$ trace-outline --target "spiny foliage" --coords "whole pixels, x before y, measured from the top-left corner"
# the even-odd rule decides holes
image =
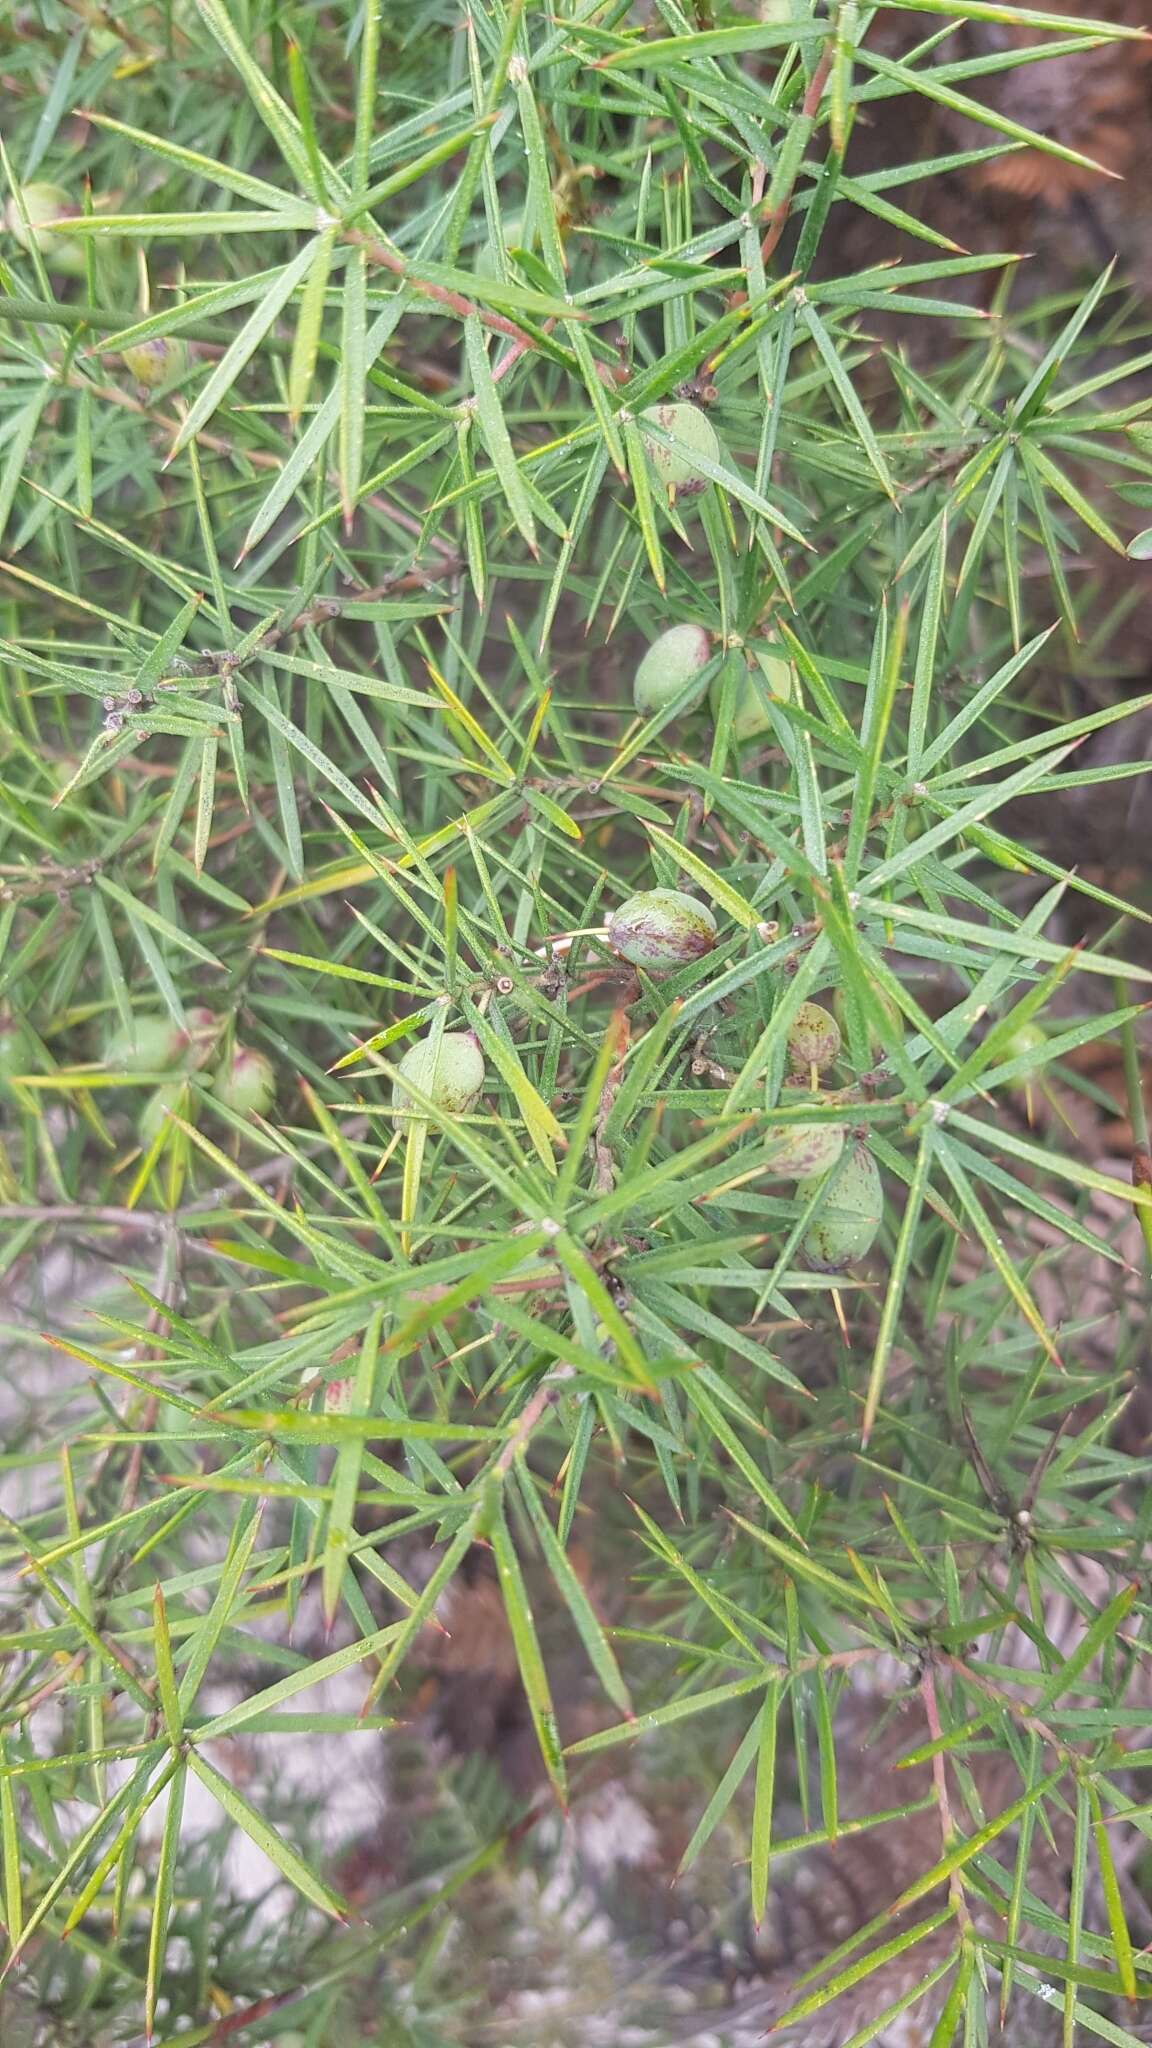
[[[1067,16],[921,0],[923,39],[894,46],[887,9],[797,6],[767,19],[669,0],[382,7],[181,0],[85,12],[46,0],[5,52],[7,220],[1,259],[0,1271],[16,1300],[72,1246],[78,1301],[43,1306],[58,1370],[27,1402],[13,1366],[0,1675],[0,1816],[12,2029],[36,2042],[215,2041],[249,2011],[255,2038],[398,2040],[476,2040],[482,2002],[441,1939],[502,1834],[446,1829],[442,1865],[354,1929],[302,1815],[276,1797],[276,1745],[301,1730],[362,1760],[420,1662],[430,1616],[479,1545],[491,1552],[545,1770],[562,1802],[584,1754],[645,1739],[699,1787],[687,1865],[722,1822],[744,1838],[755,1919],[768,1898],[775,1789],[816,1736],[811,1838],[838,1833],[837,1703],[849,1671],[899,1664],[932,1695],[946,1751],[1000,1745],[1019,1765],[1019,1796],[997,1816],[956,1794],[935,1870],[955,1932],[936,2041],[982,2041],[989,1967],[1021,2010],[1055,1979],[1067,2029],[1136,2038],[1095,2011],[1110,1988],[1147,1999],[1152,1980],[1128,1933],[1108,1824],[1132,1802],[1117,1764],[1146,1650],[1141,1465],[1109,1440],[1135,1365],[1145,1284],[1089,1212],[1104,1197],[1152,1228],[1149,1190],[1094,1169],[1075,1137],[1028,1132],[1025,1085],[1082,1086],[1067,1056],[1109,1036],[1124,1048],[1133,1130],[1145,1143],[1134,1023],[1146,998],[1148,911],[1019,839],[1012,804],[1139,773],[1082,745],[1134,708],[1106,691],[1084,712],[1066,685],[1101,662],[1109,598],[1083,557],[1124,550],[1101,497],[1149,502],[1149,402],[1131,394],[1142,323],[1106,274],[1081,296],[1024,301],[1013,256],[965,255],[902,191],[1007,147],[1070,153],[980,107],[985,58],[954,54],[955,21],[1017,22],[1075,53],[1115,31]],[[856,124],[916,94],[985,125],[982,143],[895,171],[852,171]],[[717,934],[653,975],[611,953],[609,913],[654,887],[694,895]],[[548,1584],[605,1706],[598,1731],[564,1747],[532,1589]],[[829,1274],[803,1256],[835,1232],[837,1175],[879,1167],[884,1211],[870,1256]],[[678,623],[704,629],[712,654],[654,714],[633,713],[633,674],[646,645]],[[1063,1260],[1083,1252],[1116,1278],[1108,1346],[1041,1309]],[[273,1930],[220,1883],[219,1845],[234,1832],[259,1845],[292,1902]],[[1079,1816],[1068,1914],[1043,1908],[1026,1882],[1029,1845],[1071,1807]],[[794,1019],[818,995],[841,1023],[834,1065],[796,1072]],[[888,1935],[865,1963],[851,1947],[797,2000],[814,2012],[883,1961]],[[846,218],[868,216],[882,259],[845,273],[835,253]],[[1045,1634],[1049,1601],[1071,1588],[1089,1635],[1074,1653]],[[308,1698],[321,1679],[361,1674],[360,1724]],[[230,1780],[226,1738],[247,1733],[263,1761],[255,1787]],[[1013,1625],[1037,1645],[1036,1674],[1006,1677],[1000,1646]],[[182,1822],[193,1789],[220,1818],[210,1842]],[[1086,1556],[1109,1586],[1097,1619],[1074,1574]],[[331,1646],[293,1639],[315,1590]],[[1085,1928],[1086,1870],[1103,1882],[1107,1927]],[[985,1896],[1003,1909],[998,1939],[967,1908]],[[446,1081],[462,1043],[484,1086]],[[253,1663],[264,1676],[238,1700],[221,1687]],[[993,1853],[1023,1823],[1014,1878]]]

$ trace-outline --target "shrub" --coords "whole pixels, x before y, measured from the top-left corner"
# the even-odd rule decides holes
[[[508,1988],[546,1978],[544,1935],[512,1939],[555,1811],[610,1765],[661,1781],[684,1893],[716,1857],[739,1925],[765,1919],[780,1838],[884,1834],[849,1728],[851,1700],[913,1702],[906,1749],[936,1745],[927,1789],[886,1799],[931,1841],[866,1936],[830,1929],[824,1975],[771,1998],[863,2043],[886,2001],[927,2014],[933,2042],[983,2042],[989,1972],[1025,2031],[1054,1998],[1066,2028],[1125,2043],[1151,1985],[1116,1821],[1133,1804],[1146,1643],[1144,1431],[1119,1425],[1142,1361],[1152,1206],[1138,1034],[1149,981],[1147,880],[1085,869],[1065,820],[1074,793],[1142,773],[1139,747],[1093,753],[1130,711],[1106,656],[1123,605],[1097,563],[1151,492],[1149,405],[1133,376],[1146,325],[1109,276],[1027,299],[1011,256],[963,253],[905,189],[1021,143],[1059,164],[1069,149],[980,105],[981,77],[1030,59],[1021,40],[988,59],[941,39],[945,22],[1015,17],[963,0],[907,47],[870,11],[585,4],[368,7],[183,0],[85,12],[44,1],[10,46],[0,445],[0,1212],[7,1370],[0,1814],[10,1971],[0,2010],[17,2043],[543,2039]],[[530,1728],[545,1801],[380,1731],[420,1710],[468,1600],[484,1618],[473,1663],[453,1636],[468,1718],[493,1682]],[[854,169],[857,125],[917,94],[983,126],[974,144],[891,170]],[[639,2012],[620,1968],[594,1993],[586,1948],[547,2008],[557,2042]],[[688,623],[712,652],[649,713],[631,695],[644,649]],[[341,1787],[366,1812],[382,1746],[393,1776],[379,1844],[354,1862],[324,1811]],[[690,926],[690,945],[620,943],[619,908],[653,895]],[[1019,19],[1072,55],[1115,33],[1061,13]],[[1127,1120],[1128,1157],[1097,1163],[1100,1104]],[[271,1907],[235,1863],[246,1841],[274,1886]],[[797,1062],[814,1001],[840,1024]],[[1070,1889],[1045,1892],[1036,1854],[1066,1857]],[[866,229],[876,260],[843,262],[845,223]],[[1115,1080],[1080,1062],[1115,1047]]]

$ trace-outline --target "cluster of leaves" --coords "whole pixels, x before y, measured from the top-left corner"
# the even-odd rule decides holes
[[[361,1743],[384,1724],[439,1601],[478,1545],[491,1552],[545,1769],[561,1802],[584,1752],[690,1734],[702,1792],[688,1864],[746,1786],[752,1912],[766,1906],[779,1745],[819,1747],[810,1838],[837,1835],[836,1701],[854,1659],[929,1671],[946,1750],[996,1742],[1019,1763],[1020,1798],[956,1828],[904,1904],[950,1880],[941,2042],[983,2040],[987,1967],[1023,2002],[1058,1981],[1066,2028],[1131,2042],[1099,1997],[1152,1995],[1127,1926],[1108,1825],[1134,1805],[1117,1762],[1145,1652],[1141,1467],[1109,1434],[1131,1386],[1144,1281],[1091,1217],[1095,1200],[1121,1202],[1152,1244],[1151,1196],[1026,1127],[1022,1086],[1094,1040],[1117,1039],[1142,1142],[1137,1036],[1150,910],[1020,841],[1005,807],[1141,772],[1082,746],[1135,707],[1070,685],[1098,665],[1110,614],[1087,556],[1125,548],[1099,501],[1152,493],[1140,320],[1111,282],[1021,305],[1013,258],[969,255],[899,202],[901,187],[1019,146],[1072,154],[980,107],[979,77],[1035,53],[949,54],[957,19],[1030,25],[1039,49],[1091,50],[1110,28],[976,1],[915,0],[923,39],[895,45],[884,9],[798,5],[780,18],[614,0],[410,9],[184,0],[84,11],[46,0],[8,52],[7,229],[0,256],[0,760],[0,1275],[14,1298],[67,1241],[102,1329],[50,1305],[60,1377],[16,1419],[0,1468],[29,1498],[3,1525],[0,1817],[12,2021],[37,2041],[208,2040],[298,2026],[307,2040],[395,2038],[397,1986],[437,2041],[471,2037],[439,1973],[444,1920],[498,1835],[358,1933],[300,1826],[226,1776],[224,1737]],[[773,1177],[782,1131],[847,1120],[883,1171],[888,1213],[871,1261],[844,1280],[810,1270],[799,1249],[821,1197]],[[157,1015],[190,1039],[196,1007],[222,1056],[255,1047],[275,1068],[275,1109],[246,1116],[186,1061],[170,1109],[141,1133],[141,1104],[173,1075],[123,1054]],[[664,978],[621,972],[602,935],[607,912],[655,883],[696,892],[716,916],[717,946]],[[862,110],[907,94],[986,125],[984,146],[854,176],[850,142]],[[182,1823],[190,1784],[267,1855],[297,1903],[274,1935],[217,1894],[216,1858]],[[712,635],[711,710],[633,715],[630,673],[646,640],[684,620]],[[607,1704],[603,1727],[564,1749],[528,1586],[547,1579]],[[474,1032],[487,1081],[467,1115],[423,1097],[394,1119],[395,1067],[416,1035]],[[1102,1263],[1119,1311],[1105,1358],[1074,1315],[1051,1329],[1036,1284],[1071,1253]],[[790,1086],[785,1045],[801,1002],[837,996],[845,1046],[818,1100]],[[733,723],[746,645],[770,637],[794,671],[752,742]],[[1029,1842],[1071,1808],[1077,1847],[1065,1920],[1028,1889]],[[668,400],[707,404],[720,453],[701,455],[642,416]],[[797,2009],[826,2006],[892,1952],[855,1937]],[[633,1589],[608,1613],[569,1550],[592,1527],[615,1584]],[[838,222],[866,214],[885,256],[841,275]],[[350,1671],[364,1673],[358,1723],[300,1697]],[[282,1674],[221,1711],[218,1680],[248,1657]],[[1012,1626],[1038,1647],[1031,1689],[1007,1682],[999,1647]],[[1069,1594],[1088,1632],[1072,1651],[1045,1633],[1051,1596]],[[313,1655],[290,1636],[313,1589],[336,1646]],[[1101,1565],[1113,1593],[1096,1619],[1074,1568]],[[970,1898],[1000,1899],[1004,1939],[977,1933]],[[697,487],[669,494],[651,457],[664,446]],[[1107,1928],[1083,1924],[1089,1865],[1102,1879]],[[66,194],[66,217],[36,226],[46,184]],[[993,1852],[1019,1826],[1015,1876]]]

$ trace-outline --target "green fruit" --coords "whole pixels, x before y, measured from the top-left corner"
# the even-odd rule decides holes
[[[857,1143],[846,1160],[840,1164],[822,1207],[814,1217],[803,1240],[803,1249],[809,1264],[819,1271],[839,1272],[868,1252],[878,1233],[883,1214],[883,1192],[878,1166],[864,1145]],[[822,1175],[800,1181],[796,1191],[798,1201],[807,1201],[817,1188],[826,1185],[828,1176]]]
[[[1030,1078],[1040,1071],[1044,1063],[1042,1059],[1030,1057],[1041,1053],[1047,1044],[1047,1035],[1040,1025],[1029,1021],[1018,1027],[1012,1034],[1003,1050],[1003,1062],[1027,1057],[1027,1065],[1021,1070],[1025,1079]]]
[[[772,730],[771,722],[763,692],[785,703],[793,696],[795,679],[791,662],[781,654],[761,645],[746,652],[746,666],[736,686],[732,717],[732,733],[740,744]],[[714,717],[719,718],[723,684],[721,675],[712,685],[711,702]],[[754,674],[752,661],[758,673]]]
[[[463,1115],[471,1110],[482,1092],[485,1076],[485,1062],[477,1040],[472,1033],[445,1031],[437,1046],[432,1038],[424,1039],[411,1047],[399,1064],[393,1090],[393,1110],[410,1110],[419,1116],[421,1107],[414,1101],[403,1084],[408,1081],[439,1109],[450,1115]]]
[[[698,407],[690,403],[679,402],[658,405],[647,409],[640,417],[641,429],[648,457],[658,481],[670,491],[688,495],[704,491],[709,480],[698,474],[687,458],[644,432],[644,422],[650,422],[682,444],[684,448],[714,463],[719,463],[721,454],[718,440],[708,416]]]
[[[768,1132],[769,1151],[765,1171],[768,1177],[808,1180],[823,1178],[839,1160],[845,1141],[845,1126],[822,1121],[817,1123],[788,1125]]]
[[[653,642],[640,662],[634,679],[633,692],[635,709],[644,715],[661,712],[674,701],[712,657],[711,637],[701,625],[679,624],[668,629]],[[692,711],[702,699],[704,692],[702,685],[682,707],[684,712]]]
[[[607,943],[621,958],[650,972],[666,972],[693,961],[712,950],[716,941],[716,923],[709,906],[675,889],[657,888],[634,894],[607,919]]]
[[[253,1049],[237,1045],[229,1062],[217,1070],[212,1086],[216,1098],[224,1106],[242,1115],[266,1113],[275,1096],[275,1075],[271,1063],[264,1055]]]
[[[841,1049],[841,1033],[835,1017],[820,1005],[806,1001],[800,1005],[787,1034],[788,1061],[795,1072],[807,1075],[813,1067],[820,1073],[834,1064]]]
[[[131,346],[121,352],[121,360],[126,368],[139,384],[151,390],[171,381],[182,373],[187,364],[187,351],[183,341],[175,337],[158,336]]]
[[[178,1064],[184,1056],[189,1043],[188,1036],[169,1017],[153,1016],[134,1017],[130,1031],[117,1032],[108,1044],[103,1063],[110,1068],[130,1072],[163,1071]]]
[[[147,1149],[167,1125],[167,1112],[171,1110],[185,1116],[189,1107],[187,1084],[182,1078],[163,1083],[148,1097],[140,1114],[138,1125],[138,1134],[141,1144]]]
[[[23,209],[27,216],[27,225],[15,197],[10,198],[5,209],[5,225],[21,248],[27,250],[34,246],[52,269],[69,274],[81,274],[86,266],[81,239],[49,231],[51,224],[64,219],[75,218],[79,210],[63,187],[46,183],[33,183],[22,187]]]

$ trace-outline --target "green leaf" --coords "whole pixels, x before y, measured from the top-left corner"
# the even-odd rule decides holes
[[[234,1529],[227,1557],[211,1607],[193,1636],[178,1693],[178,1709],[185,1716],[195,1700],[224,1631],[231,1624],[240,1599],[240,1587],[249,1564],[260,1525],[261,1507],[255,1502],[251,1508],[242,1510]]]
[[[567,1780],[552,1697],[521,1567],[507,1527],[502,1499],[495,1502],[491,1514],[489,1532],[502,1597],[522,1682],[545,1769],[562,1809],[567,1807]]]
[[[257,112],[293,175],[304,189],[309,189],[311,166],[300,124],[268,79],[236,23],[220,0],[194,0],[200,16],[241,77]],[[347,194],[347,187],[326,162],[324,168],[329,200],[338,204]]]
[[[702,858],[661,828],[649,825],[650,836],[668,855],[682,871],[695,881],[716,904],[746,930],[755,930],[760,921],[757,912],[738,891],[713,872]]]
[[[85,117],[103,132],[123,137],[137,147],[145,149],[197,178],[202,178],[264,209],[283,209],[286,215],[296,216],[299,212],[301,203],[297,195],[283,193],[267,181],[178,143],[171,137],[134,127],[96,109]]]
[[[326,1624],[330,1629],[339,1603],[354,1537],[354,1519],[365,1441],[354,1436],[338,1445],[332,1476],[332,1496],[327,1523],[322,1581],[322,1601]],[[382,1317],[379,1311],[366,1326],[351,1390],[351,1413],[370,1415],[375,1411],[374,1391],[378,1367]]]
[[[607,1696],[622,1714],[630,1715],[634,1712],[626,1683],[587,1590],[554,1532],[531,1478],[522,1462],[516,1468],[521,1492],[548,1568],[569,1612],[593,1668]]]
[[[780,1702],[780,1681],[775,1679],[769,1683],[760,1716],[755,1787],[755,1801],[752,1822],[751,1871],[751,1907],[754,1926],[760,1928],[766,1912],[770,1866],[777,1749],[777,1724]]]
[[[1099,163],[1038,130],[1031,129],[975,99],[957,92],[921,69],[898,63],[864,46],[859,52],[860,60],[877,76],[895,82],[901,90],[915,92],[957,114],[1064,162],[1099,174],[1103,168]],[[927,5],[927,0],[918,0],[918,4]],[[1012,9],[1012,18],[1017,18],[1017,11]]]
[[[923,1921],[914,1924],[898,1935],[874,1948],[869,1954],[831,1976],[820,1988],[790,2005],[776,2023],[783,2026],[795,2025],[831,2003],[844,1992],[863,1982],[876,1971],[928,1939],[946,1924],[951,1916],[951,1909],[946,1909]],[[952,1965],[950,1956],[936,1974],[941,1975]],[[869,2028],[863,2036],[866,2041],[872,2032]],[[925,1987],[933,1981],[929,1976]]]
[[[144,2006],[145,2030],[150,2038],[153,2034],[165,1960],[168,1930],[176,1881],[176,1870],[181,1838],[187,1766],[180,1762],[168,1787],[165,1817],[156,1864],[147,1963]]]
[[[691,1868],[732,1802],[763,1742],[764,1710],[760,1709],[753,1718],[728,1767],[720,1779],[684,1851],[677,1869],[678,1879]]]
[[[195,938],[173,924],[150,906],[133,900],[123,888],[105,875],[96,877],[96,886],[111,900],[119,905],[134,926],[143,926],[194,959],[206,965],[219,968],[222,963]]]
[[[758,1673],[697,1693],[689,1693],[660,1707],[636,1716],[635,1720],[588,1736],[568,1745],[566,1755],[590,1754],[632,1739],[651,1731],[705,1713],[764,1686],[763,1673]]]
[[[642,67],[646,71],[717,56],[743,54],[822,37],[825,31],[808,17],[799,15],[763,23],[752,22],[728,28],[709,29],[663,38],[646,39],[626,46],[599,61],[599,68],[614,72]]]
[[[478,318],[470,317],[464,323],[465,353],[473,391],[477,426],[512,517],[531,554],[539,554],[533,505],[518,465],[489,361],[483,330]]]
[[[311,392],[335,239],[335,229],[329,229],[319,237],[315,258],[308,272],[302,294],[289,369],[288,396],[290,418],[295,422],[305,410]]]
[[[283,269],[243,326],[201,389],[178,430],[168,459],[172,461],[202,429],[218,408],[259,347],[286,304],[317,262],[327,263],[331,242],[324,232],[310,240]]]
[[[293,1888],[321,1910],[342,1921],[348,1919],[348,1909],[343,1900],[315,1874],[309,1865],[271,1826],[239,1790],[195,1749],[188,1757],[189,1767],[228,1818],[241,1829]]]
[[[848,375],[833,339],[808,297],[801,292],[798,296],[801,318],[809,332],[837,393],[857,433],[870,463],[885,493],[892,499],[895,494],[893,482],[879,443]]]

